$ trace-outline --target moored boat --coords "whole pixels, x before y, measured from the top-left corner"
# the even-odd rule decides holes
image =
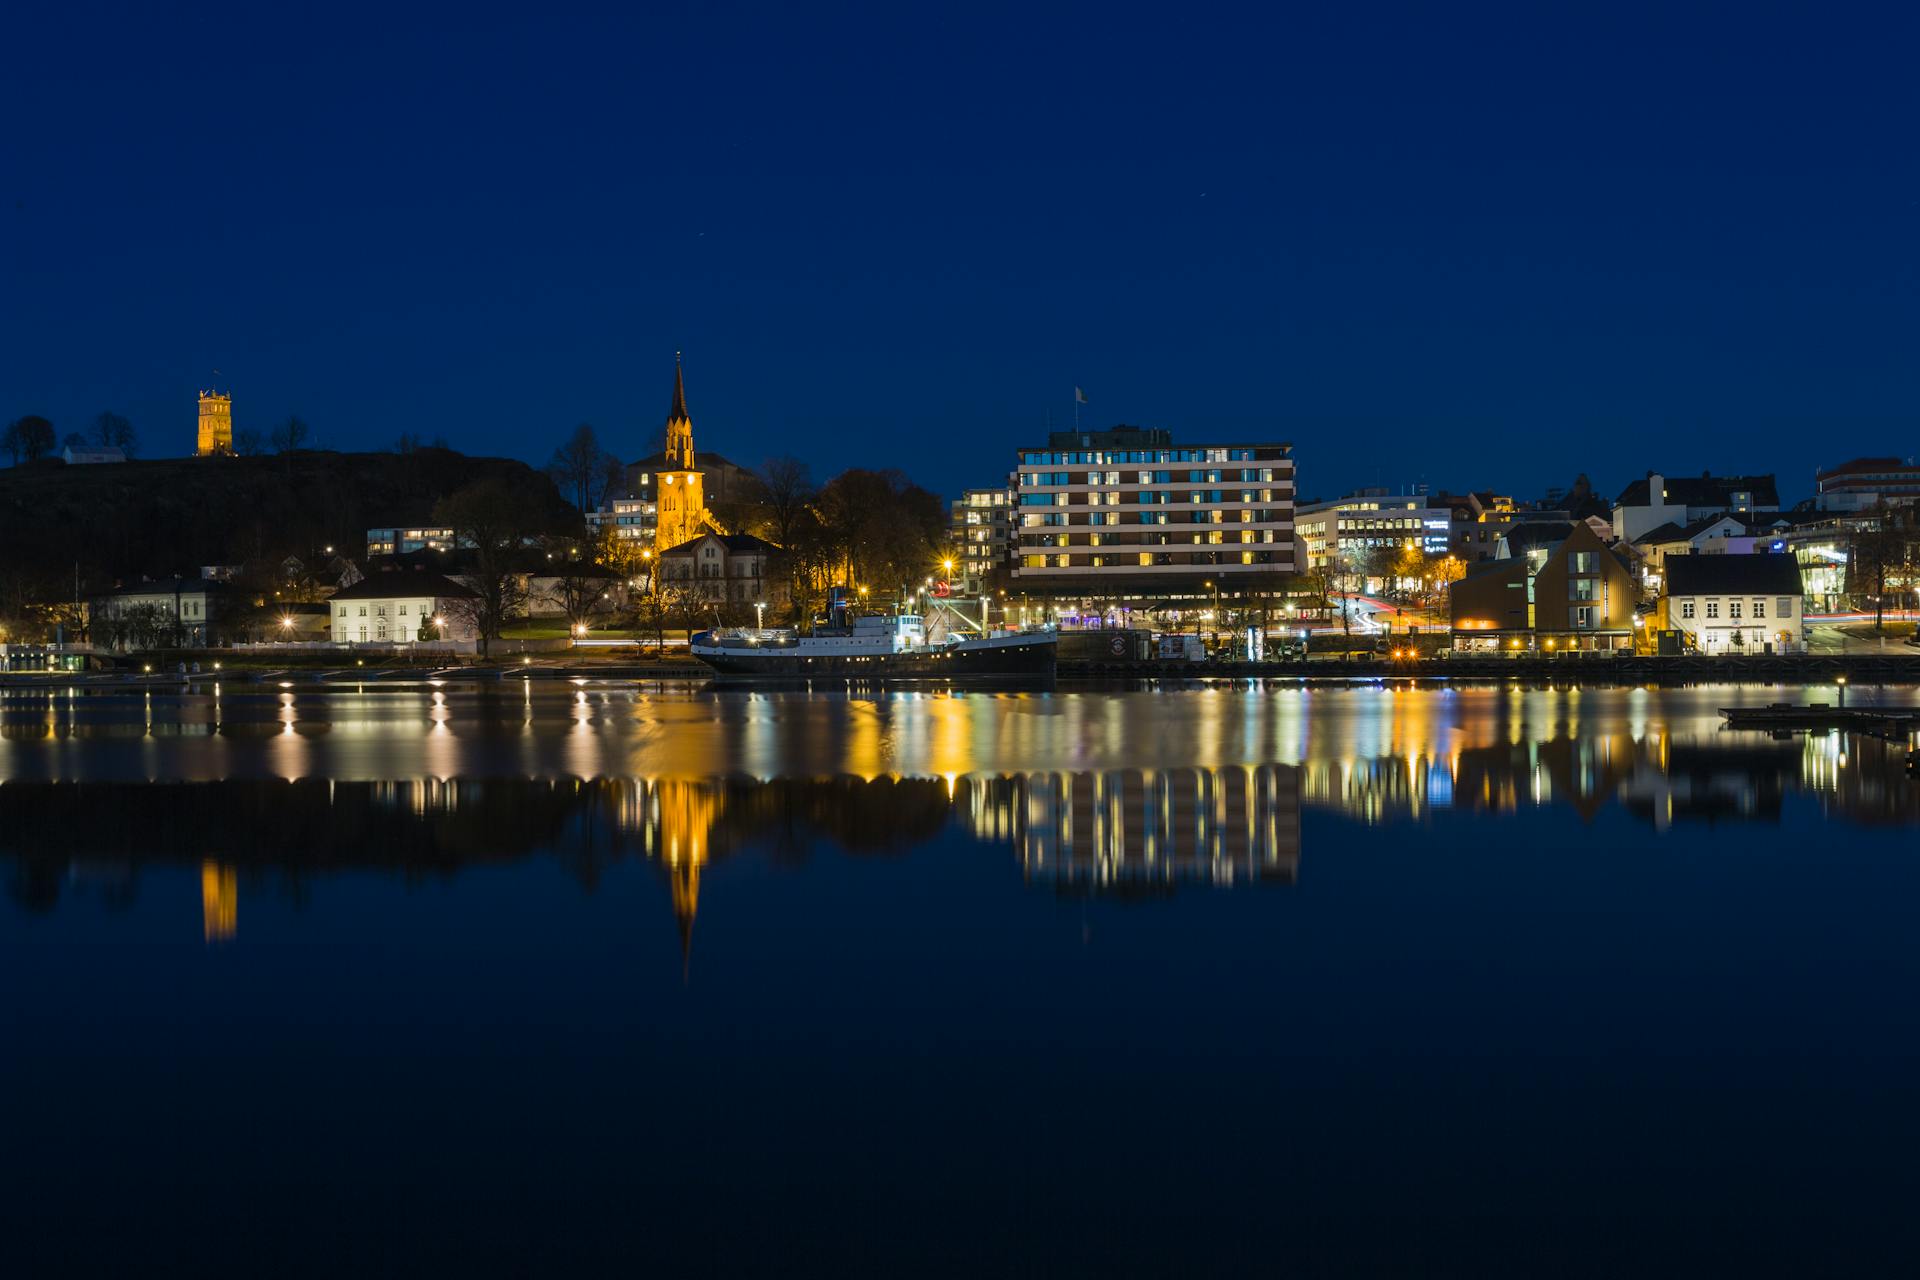
[[[929,641],[920,616],[904,614],[857,618],[850,627],[803,635],[789,629],[744,629],[702,632],[691,638],[690,652],[725,682],[810,682],[858,683],[919,680],[1046,684],[1054,678],[1058,640],[1053,629],[1011,630]]]

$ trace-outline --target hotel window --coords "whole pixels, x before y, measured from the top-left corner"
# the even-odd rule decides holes
[[[1138,563],[1142,566],[1151,566],[1153,563],[1153,554],[1144,552],[1139,554],[1138,559]]]
[[[1681,618],[1690,620],[1695,617],[1695,603],[1691,600],[1684,600],[1681,605]]]
[[[1055,557],[1055,563],[1057,567],[1064,568],[1069,567],[1071,561],[1069,556],[1065,554],[1060,554]]]
[[[1720,616],[1719,611],[1719,600],[1708,600],[1706,603],[1706,618],[1711,619],[1716,619]]]

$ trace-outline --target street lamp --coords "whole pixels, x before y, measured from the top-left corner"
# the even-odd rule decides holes
[[[1845,674],[1840,674],[1836,679],[1838,694],[1838,707],[1844,710],[1846,689],[1848,678]]]
[[[765,601],[759,601],[755,603],[756,615],[756,630],[764,631],[764,617]]]

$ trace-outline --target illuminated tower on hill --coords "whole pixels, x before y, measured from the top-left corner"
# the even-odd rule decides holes
[[[692,427],[686,406],[683,372],[676,352],[675,384],[670,412],[665,431],[664,458],[657,474],[655,553],[659,554],[694,538],[713,524],[705,508],[702,481],[692,435]]]
[[[201,456],[233,453],[232,435],[231,396],[209,389],[199,393],[199,407],[197,453]]]

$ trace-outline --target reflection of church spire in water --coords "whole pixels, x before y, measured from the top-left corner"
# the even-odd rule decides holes
[[[235,936],[237,929],[237,872],[234,868],[209,859],[202,862],[201,879],[204,940],[209,943],[230,940]]]
[[[668,874],[673,910],[680,938],[684,966],[690,964],[691,937],[697,912],[701,873],[710,853],[710,835],[720,807],[715,784],[665,780],[655,783],[653,813],[659,829],[654,851]]]

